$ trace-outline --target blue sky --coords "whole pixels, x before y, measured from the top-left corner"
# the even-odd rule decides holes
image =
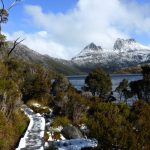
[[[107,49],[112,49],[114,41],[118,38],[134,38],[139,42],[145,45],[150,45],[150,0],[84,0],[24,0],[13,8],[10,12],[9,20],[7,24],[3,25],[3,31],[8,35],[8,39],[12,40],[19,36],[26,39],[23,43],[27,45],[31,48],[43,54],[47,54],[54,57],[69,59],[74,56],[81,51],[82,48],[91,42],[93,42]],[[14,0],[4,0],[6,7],[8,7]]]
[[[23,0],[22,2],[18,3],[15,7],[11,9],[9,18],[9,22],[4,26],[4,30],[7,32],[11,33],[18,30],[18,29],[27,31],[28,32],[36,31],[38,30],[35,25],[31,30],[30,25],[31,25],[30,23],[26,25],[29,16],[25,13],[24,8],[25,5],[38,5],[43,8],[43,11],[46,12],[51,12],[56,13],[60,12],[65,13],[69,10],[73,8],[77,2],[77,0]],[[6,8],[14,1],[12,0],[4,0],[4,1]],[[17,26],[16,24],[17,21]]]

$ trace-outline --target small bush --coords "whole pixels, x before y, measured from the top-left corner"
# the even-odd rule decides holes
[[[64,126],[70,124],[71,121],[65,116],[66,117],[61,117],[59,116],[55,118],[53,123],[52,124],[53,127]]]
[[[60,132],[54,132],[53,136],[51,137],[55,140],[61,140],[61,137]]]
[[[26,117],[22,112],[18,111],[17,111],[13,113],[13,117],[11,119],[7,120],[7,118],[2,114],[4,113],[0,112],[0,150],[7,150],[14,149],[16,145],[16,144],[19,140],[20,136],[22,135],[26,128],[28,123],[28,119]]]
[[[49,138],[49,136],[47,132],[45,130],[44,135],[44,141],[47,142]]]

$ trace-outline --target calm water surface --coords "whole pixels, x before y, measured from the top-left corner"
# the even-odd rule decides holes
[[[114,91],[115,89],[123,79],[127,79],[129,82],[142,79],[144,77],[140,74],[111,74],[112,84],[112,90]],[[81,87],[83,87],[85,83],[85,79],[87,75],[76,75],[74,76],[68,76],[68,78],[71,83],[76,89],[81,90]]]

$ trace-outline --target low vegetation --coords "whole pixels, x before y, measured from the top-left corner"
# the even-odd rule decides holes
[[[129,85],[130,85],[127,80],[123,80],[118,86],[116,90],[120,95],[120,99],[125,98],[125,102],[120,101],[119,103],[113,103],[108,100],[111,88],[108,89],[104,87],[111,84],[109,76],[105,75],[104,77],[105,84],[101,84],[101,86],[95,86],[104,78],[101,74],[105,73],[99,69],[92,73],[88,76],[88,80],[86,88],[84,86],[85,92],[90,91],[94,93],[92,97],[84,96],[73,88],[66,79],[62,79],[62,76],[58,79],[53,82],[51,91],[53,96],[53,100],[54,112],[56,117],[53,122],[54,126],[64,126],[71,123],[76,126],[83,124],[87,125],[89,132],[85,133],[89,137],[98,139],[99,144],[97,149],[142,149],[144,146],[144,149],[150,149],[150,119],[148,114],[150,113],[150,106],[147,99],[146,100],[143,96],[143,100],[139,100],[135,102],[132,106],[127,105],[126,99],[134,95],[133,89],[130,90]],[[148,92],[149,74],[150,67],[144,67],[143,70],[144,79],[143,79],[142,83],[145,84],[145,92]],[[101,92],[105,94],[100,94],[101,89],[107,89],[106,92]],[[94,73],[94,77],[90,75]],[[89,81],[93,83],[89,85]]]
[[[142,68],[141,70],[141,65],[137,66],[129,67],[118,70],[113,73],[117,74],[141,74]]]
[[[17,147],[17,142],[18,142],[21,136],[25,131],[29,121],[26,117],[23,112],[17,111],[12,114],[13,116],[12,118],[8,120],[4,114],[0,111],[0,121],[1,119],[0,124],[0,149],[3,150],[8,150],[15,149],[16,145]]]
[[[0,45],[1,46],[0,53],[0,59],[1,57],[0,64],[0,149],[3,150],[10,150],[15,149],[19,140],[19,139],[27,127],[28,123],[28,120],[23,112],[19,112],[21,111],[21,106],[23,103],[27,103],[32,101],[33,100],[34,102],[38,102],[44,106],[48,106],[51,100],[50,95],[51,75],[52,77],[53,73],[51,73],[46,69],[36,65],[32,64],[30,64],[21,60],[11,57],[11,54],[8,58],[8,52],[7,41],[6,43],[4,39],[2,44],[1,42]],[[40,112],[47,112],[50,110],[49,109],[43,107],[43,109],[38,110],[38,109],[35,111]]]

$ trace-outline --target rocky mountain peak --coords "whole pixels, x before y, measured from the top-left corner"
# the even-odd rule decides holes
[[[101,46],[96,46],[93,42],[91,43],[84,48],[84,50],[88,50],[87,49],[98,51],[96,50],[102,49]]]
[[[135,44],[136,44],[136,40],[134,39],[122,39],[118,38],[114,44],[114,48],[115,50],[118,49],[119,50],[125,47],[125,46],[129,46]]]

